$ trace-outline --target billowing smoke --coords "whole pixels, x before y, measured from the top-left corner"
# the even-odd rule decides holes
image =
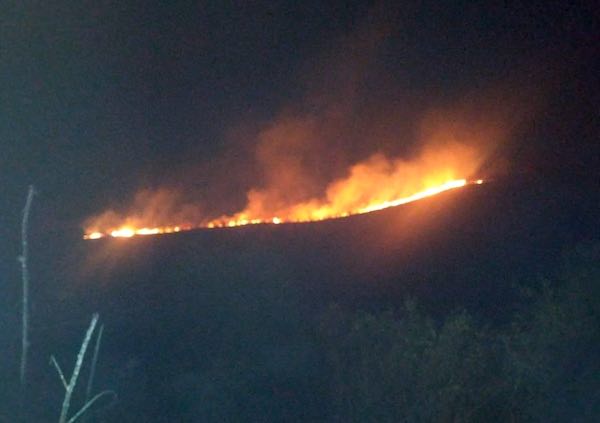
[[[119,213],[108,211],[85,222],[86,233],[107,233],[118,228],[129,227],[137,228],[222,226],[275,221],[307,221],[358,213],[376,204],[394,201],[454,180],[477,178],[494,170],[494,165],[502,162],[502,152],[507,143],[535,108],[533,97],[509,81],[470,90],[455,100],[419,99],[395,78],[381,70],[380,54],[391,31],[386,19],[376,16],[369,17],[368,23],[353,34],[329,46],[323,56],[303,68],[299,79],[307,86],[304,95],[287,105],[269,122],[252,131],[238,131],[235,142],[247,151],[250,143],[254,152],[252,179],[248,181],[246,172],[238,181],[249,187],[245,195],[245,204],[240,211],[224,210],[220,213],[207,205],[211,200],[205,196],[204,204],[196,204],[194,199],[169,189],[145,190],[135,196],[131,206]],[[218,178],[236,179],[235,167]],[[222,186],[222,180],[207,181],[208,186]]]
[[[163,188],[156,190],[143,190],[136,194],[131,204],[126,210],[119,212],[112,210],[108,210],[96,216],[89,218],[84,224],[87,234],[94,233],[102,233],[124,227],[141,228],[155,228],[169,226],[177,226],[183,229],[195,226],[198,218],[202,213],[201,206],[186,201],[178,191]],[[177,222],[172,225],[168,222]]]

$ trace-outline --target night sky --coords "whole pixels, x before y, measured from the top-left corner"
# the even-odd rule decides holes
[[[0,355],[5,354],[0,373],[14,377],[20,341],[18,331],[20,223],[28,185],[37,187],[30,222],[32,282],[32,387],[45,394],[36,407],[52,414],[58,401],[46,363],[50,352],[69,357],[91,311],[99,311],[108,325],[103,384],[123,391],[123,401],[112,412],[126,419],[143,411],[147,421],[197,421],[208,410],[188,411],[196,420],[178,420],[177,413],[207,388],[242,402],[239,420],[227,420],[216,414],[201,421],[269,421],[256,417],[258,403],[282,417],[292,409],[301,417],[306,409],[334,418],[319,390],[329,382],[319,351],[329,345],[305,334],[322,333],[321,314],[334,301],[351,310],[401,309],[406,294],[418,295],[436,320],[460,305],[482,322],[502,325],[512,318],[518,282],[554,275],[563,251],[581,242],[598,242],[597,210],[600,175],[600,17],[590,2],[541,1],[515,2],[366,1],[24,1],[5,2],[0,9],[0,284],[5,287],[0,302]],[[349,167],[379,153],[389,158],[412,160],[427,145],[422,141],[442,128],[471,139],[482,152],[475,177],[499,183],[476,185],[382,212],[306,225],[264,225],[123,240],[82,241],[84,220],[110,209],[127,213],[138,193],[147,192],[162,212],[214,218],[243,210],[249,190],[258,189],[272,203],[320,198],[331,181],[347,176]],[[565,326],[574,333],[597,334],[598,325],[582,311],[582,325],[590,323],[588,332],[579,329],[578,313]],[[597,363],[597,341],[579,355],[568,355],[571,363]],[[8,384],[0,392],[0,420],[4,422],[2,396],[19,396]],[[247,392],[264,389],[265,397],[247,397]],[[239,412],[227,402],[222,410]],[[489,366],[493,375],[505,375]]]
[[[418,111],[459,102],[466,96],[493,90],[542,92],[535,116],[527,119],[506,157],[513,171],[535,171],[589,178],[597,169],[598,110],[597,33],[598,18],[590,7],[562,2],[517,2],[485,7],[468,1],[443,6],[437,2],[375,2],[168,2],[103,1],[99,2],[17,2],[3,8],[0,28],[2,93],[0,123],[3,232],[16,224],[28,183],[35,184],[40,193],[38,206],[45,208],[46,226],[69,225],[78,232],[83,218],[107,208],[126,205],[132,195],[144,188],[176,187],[194,200],[233,207],[243,204],[248,178],[255,177],[255,134],[287,111],[319,114],[323,103],[332,102],[359,123],[356,138],[345,143],[334,141],[336,154],[347,155],[350,162],[383,147],[369,140],[371,127],[385,126],[387,131],[406,130]],[[397,144],[410,142],[398,137]]]

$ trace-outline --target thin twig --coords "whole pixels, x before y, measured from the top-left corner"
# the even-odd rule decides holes
[[[86,389],[85,401],[88,402],[91,395],[92,388],[95,375],[96,367],[99,353],[99,349],[103,333],[104,325],[102,324],[99,329],[98,334],[96,340],[91,366],[90,372]]]
[[[23,212],[21,231],[22,252],[18,259],[21,264],[23,296],[22,299],[22,347],[20,369],[20,382],[22,387],[24,387],[26,378],[27,358],[29,343],[28,335],[29,329],[29,284],[28,261],[28,252],[27,231],[31,205],[35,191],[32,185],[29,188],[25,206]]]
[[[81,417],[81,415],[98,400],[102,397],[106,395],[113,395],[116,399],[116,395],[117,396],[115,392],[110,390],[105,390],[94,396],[91,400],[87,401],[83,407],[72,417],[68,421],[67,423],[74,423],[77,418]]]
[[[99,317],[97,313],[93,315],[93,316],[89,326],[77,357],[75,366],[65,393],[60,416],[59,423],[66,423],[71,399],[79,374],[87,348],[93,333]]]
[[[54,356],[52,355],[50,359],[51,364],[53,364],[57,371],[65,389],[66,390],[68,389],[68,385],[66,379],[62,370]]]
[[[92,359],[88,381],[86,389],[85,400],[85,404],[89,404],[93,385],[93,383],[95,376],[97,361],[98,361],[99,351],[101,341],[104,327],[103,323],[99,329],[95,344],[94,353]],[[88,419],[84,418],[84,423]]]

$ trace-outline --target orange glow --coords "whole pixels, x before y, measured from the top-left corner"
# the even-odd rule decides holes
[[[179,195],[169,190],[143,191],[134,197],[127,213],[119,213],[109,210],[88,220],[85,225],[85,239],[96,239],[106,237],[124,238],[164,234],[202,228],[231,228],[248,225],[311,222],[333,219],[372,212],[416,201],[448,191],[471,185],[481,185],[485,180],[472,178],[479,170],[485,155],[479,149],[457,141],[441,129],[432,135],[433,141],[409,158],[389,158],[379,152],[346,168],[319,188],[310,181],[311,175],[293,168],[293,164],[279,166],[248,191],[245,207],[238,212],[214,217],[206,217],[200,205],[187,202]]]
[[[359,213],[366,213],[400,205],[435,195],[448,190],[465,186],[467,182],[464,178],[459,180],[450,181],[439,186],[430,188],[407,197],[368,206],[359,210]]]
[[[250,219],[246,216],[241,214],[227,220],[217,219],[209,222],[196,225],[149,227],[136,228],[128,225],[104,231],[86,231],[83,239],[92,240],[106,237],[121,238],[129,238],[135,236],[153,235],[173,233],[195,229],[208,228],[238,227],[248,225],[294,223],[326,220],[346,217],[352,215],[368,213],[405,204],[436,195],[446,191],[463,187],[470,184],[481,185],[484,181],[480,179],[469,181],[465,179],[449,180],[437,186],[430,187],[408,196],[378,203],[374,203],[354,210],[336,212],[326,206],[318,207],[311,211],[306,209],[305,205],[297,207],[298,215],[282,218],[277,216],[264,219],[256,218]]]
[[[180,227],[182,226],[171,226],[155,227],[151,228],[147,227],[137,228],[130,226],[123,226],[115,229],[110,229],[105,232],[96,231],[90,232],[86,232],[83,238],[87,240],[92,240],[106,237],[121,238],[130,238],[134,236],[156,235],[161,234],[175,233],[180,231],[194,229],[190,226]]]
[[[126,227],[122,228],[111,231],[110,234],[113,237],[131,237],[135,235],[136,234],[136,230],[132,228]]]

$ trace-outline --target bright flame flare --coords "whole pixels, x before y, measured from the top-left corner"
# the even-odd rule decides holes
[[[184,225],[136,228],[132,225],[126,225],[104,231],[95,230],[86,232],[83,238],[87,240],[92,240],[106,237],[125,238],[137,236],[165,234],[204,228],[214,228],[235,227],[260,224],[274,224],[307,222],[341,218],[349,216],[368,213],[409,203],[439,194],[446,191],[474,184],[479,185],[483,184],[484,180],[480,179],[469,181],[465,179],[458,179],[448,181],[439,185],[425,189],[421,191],[405,197],[373,204],[350,211],[334,212],[325,206],[316,208],[312,210],[309,217],[284,218],[276,216],[264,219],[258,218],[249,218],[242,213],[231,218],[219,218],[206,223],[202,223],[195,225]]]

